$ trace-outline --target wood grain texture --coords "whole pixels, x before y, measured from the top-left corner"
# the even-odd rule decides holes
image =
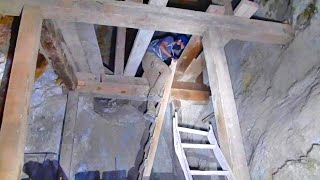
[[[49,59],[56,74],[60,77],[64,84],[69,90],[73,90],[76,88],[77,84],[77,80],[74,69],[71,65],[70,61],[72,60],[68,59],[67,60],[66,52],[64,52],[68,49],[62,48],[62,44],[65,43],[62,35],[60,31],[55,25],[52,20],[44,20],[41,35],[41,44]]]
[[[228,161],[236,178],[240,180],[245,180],[250,179],[249,170],[247,164],[242,137],[233,91],[230,77],[226,58],[224,49],[226,37],[223,36],[223,33],[216,29],[214,30],[208,31],[202,41],[203,42],[204,52],[209,78],[209,83],[211,88],[213,105],[216,119],[220,145],[223,153]]]
[[[21,4],[39,4],[44,17],[50,19],[59,19],[69,21],[123,27],[170,32],[198,35],[202,35],[206,29],[218,28],[226,35],[233,39],[237,39],[247,41],[252,41],[277,44],[285,44],[292,40],[294,33],[293,29],[290,25],[278,23],[256,20],[251,20],[233,16],[223,15],[215,15],[203,12],[194,11],[175,8],[163,7],[156,5],[149,5],[130,2],[116,1],[110,1],[100,4],[95,4],[88,6],[84,2],[80,2],[71,7],[43,5],[44,3],[33,0],[24,0],[26,1],[1,2],[0,7],[12,7],[8,9],[14,10],[17,7],[21,7]],[[4,8],[0,8],[0,13],[5,14],[10,10]],[[19,14],[20,11],[15,10],[13,13]]]
[[[39,8],[29,6],[25,6],[22,13],[18,36],[12,67],[4,111],[3,120],[0,133],[0,177],[4,180],[9,180],[20,179],[21,170],[23,165],[24,151],[27,133],[29,105],[31,97],[31,93],[34,80],[34,76],[40,41],[40,37],[42,22],[42,16]]]

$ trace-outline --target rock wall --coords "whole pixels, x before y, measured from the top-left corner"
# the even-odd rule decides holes
[[[320,150],[320,31],[320,17],[317,11],[320,7],[317,1],[294,1],[288,1],[288,8],[292,8],[290,16],[297,30],[295,39],[287,46],[260,44],[236,41],[231,42],[225,47],[235,95],[240,123],[245,145],[247,158],[252,179],[320,179],[320,160],[319,156]],[[281,21],[285,16],[289,17],[287,11],[277,7],[285,1],[271,1],[259,2],[265,12],[269,13],[268,17],[273,17]]]

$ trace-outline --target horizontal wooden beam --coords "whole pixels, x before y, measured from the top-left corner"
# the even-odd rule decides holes
[[[290,25],[256,20],[251,20],[239,17],[218,15],[195,11],[166,7],[162,7],[154,5],[149,5],[130,2],[116,1],[109,1],[101,4],[95,2],[91,5],[86,4],[86,6],[79,2],[70,6],[46,5],[35,0],[24,0],[26,1],[0,2],[0,13],[7,14],[11,9],[16,11],[10,14],[20,14],[21,8],[19,12],[16,7],[20,7],[24,4],[32,4],[39,5],[45,18],[52,19],[58,19],[75,22],[84,22],[86,23],[142,29],[198,35],[202,35],[206,29],[212,29],[219,28],[224,34],[233,39],[279,44],[285,44],[293,38],[294,31]]]
[[[181,100],[198,101],[208,101],[211,93],[210,92],[210,88],[206,86],[203,84],[196,83],[182,82],[175,81],[172,86],[171,92],[171,96],[175,99]]]
[[[154,96],[148,96],[150,87],[148,81],[144,78],[126,77],[122,76],[106,75],[102,74],[98,75],[87,73],[77,73],[78,83],[77,90],[81,93],[86,93],[93,94],[98,97],[103,97],[119,99],[125,99],[141,101],[148,101],[146,100],[155,101],[160,101],[160,97]]]
[[[160,97],[148,96],[149,90],[149,81],[145,78],[130,77],[111,75],[98,75],[90,73],[78,72],[76,75],[78,79],[78,85],[77,90],[81,93],[85,93],[94,94],[95,96],[122,99],[126,99],[144,101],[148,100],[155,101],[160,101]],[[206,86],[202,84],[197,83],[179,82],[175,82],[171,90],[171,96],[175,99],[183,100],[200,101],[208,101],[210,94],[210,89]]]

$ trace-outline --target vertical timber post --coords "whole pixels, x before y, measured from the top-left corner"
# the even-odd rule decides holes
[[[2,125],[0,133],[0,176],[2,180],[7,180],[20,179],[20,176],[23,164],[25,141],[26,141],[29,110],[29,104],[33,85],[40,40],[42,21],[43,20],[40,8],[29,6],[24,6],[17,40],[8,89],[5,105]]]
[[[79,93],[76,91],[69,91],[68,94],[67,100],[66,111],[64,120],[63,131],[61,142],[61,147],[60,151],[59,164],[61,165],[62,169],[67,177],[72,180],[71,174],[72,162],[74,139],[74,131],[76,123],[78,109]]]
[[[240,180],[246,180],[250,179],[249,171],[248,169],[243,142],[237,112],[230,76],[227,63],[224,47],[228,40],[223,33],[216,29],[210,30],[205,33],[202,41],[204,49],[205,59],[208,71],[210,87],[211,87],[212,97],[215,113],[215,117],[217,121],[217,126],[220,145],[223,152],[236,178]]]

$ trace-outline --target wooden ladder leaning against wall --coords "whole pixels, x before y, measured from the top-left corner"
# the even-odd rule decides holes
[[[186,180],[193,180],[192,176],[224,176],[228,178],[228,180],[235,180],[235,178],[228,163],[225,158],[218,144],[211,124],[209,131],[204,131],[181,127],[178,126],[178,116],[176,111],[173,120],[173,127],[174,145],[175,151],[185,176]],[[190,169],[186,156],[184,149],[192,149],[190,148],[197,149],[206,149],[213,150],[213,152],[222,169],[222,170],[211,171],[191,170]],[[199,144],[181,143],[180,132],[204,136],[208,138],[210,144]]]

